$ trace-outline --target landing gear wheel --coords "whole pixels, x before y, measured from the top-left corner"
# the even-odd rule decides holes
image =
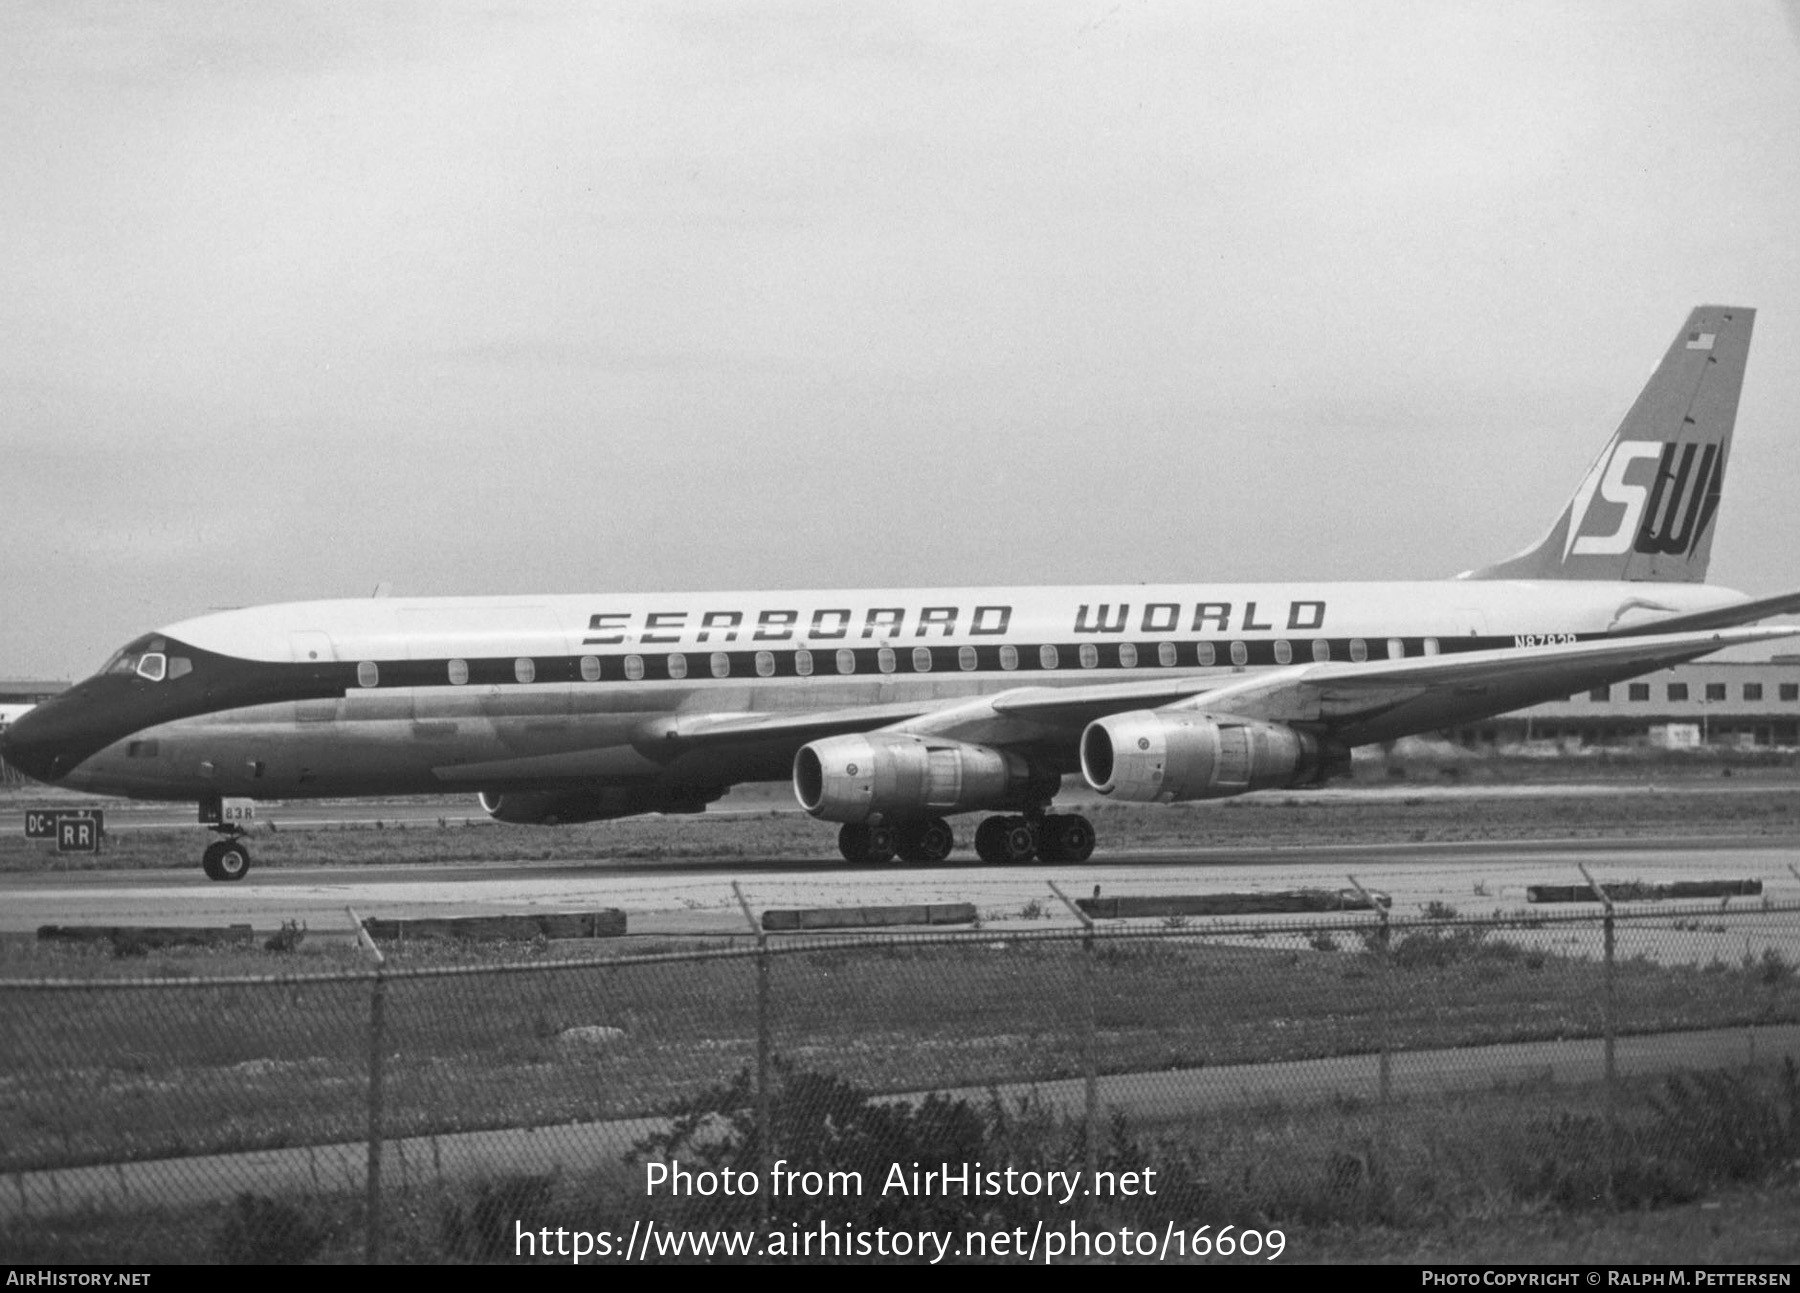
[[[1046,861],[1060,863],[1079,863],[1087,860],[1094,850],[1096,837],[1091,823],[1084,817],[1075,814],[1046,816],[1043,821],[1040,836],[1040,857]]]
[[[208,878],[215,881],[230,882],[243,879],[250,869],[250,855],[242,844],[235,839],[216,841],[203,852],[202,867]]]
[[[940,863],[947,859],[954,848],[954,834],[948,823],[941,817],[913,823],[895,831],[896,852],[903,861],[930,864]]]
[[[839,848],[841,854],[848,862],[878,864],[890,861],[894,853],[894,833],[890,827],[856,824],[845,824],[839,830]]]
[[[1009,819],[1002,816],[991,816],[983,820],[977,828],[975,835],[975,850],[979,859],[983,862],[991,864],[1003,864],[1009,861],[1006,851],[1005,836]]]
[[[999,860],[1006,864],[1021,864],[1031,861],[1037,855],[1039,844],[1037,827],[1026,817],[1008,817],[1002,819],[1004,827],[1001,839],[1002,856]]]

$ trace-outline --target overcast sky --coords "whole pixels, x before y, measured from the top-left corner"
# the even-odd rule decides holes
[[[1518,550],[1547,527],[1697,302],[1759,308],[1711,579],[1757,594],[1800,587],[1800,25],[1784,2],[1468,4],[918,3],[237,3],[54,0],[0,12],[0,676],[82,676],[135,633],[216,607],[367,593],[383,580],[399,595],[803,586],[1441,577]]]

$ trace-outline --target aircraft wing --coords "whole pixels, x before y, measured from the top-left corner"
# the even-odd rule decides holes
[[[1626,636],[1595,641],[1375,661],[1307,663],[1249,675],[1160,678],[1060,687],[1036,685],[968,699],[857,707],[835,711],[702,714],[659,718],[643,732],[646,745],[667,742],[671,751],[745,742],[806,741],[840,733],[882,730],[1003,745],[1032,740],[1076,738],[1087,723],[1110,714],[1142,709],[1193,709],[1317,729],[1351,744],[1387,739],[1555,699],[1694,659],[1727,647],[1800,635],[1799,626],[1735,628]]]
[[[1363,663],[1333,662],[1292,666],[1205,688],[1180,699],[1165,699],[1158,688],[1145,689],[1141,703],[1132,704],[1134,683],[1074,689],[1069,694],[1042,688],[993,698],[996,710],[1042,718],[1059,713],[1080,724],[1126,708],[1192,709],[1319,729],[1351,745],[1389,739],[1559,698],[1694,659],[1726,647],[1800,635],[1800,627],[1754,627],[1640,636],[1533,647],[1518,647]]]
[[[1743,602],[1713,610],[1670,616],[1633,627],[1613,629],[1613,636],[1642,636],[1686,632],[1748,624],[1769,617],[1800,613],[1800,591]]]

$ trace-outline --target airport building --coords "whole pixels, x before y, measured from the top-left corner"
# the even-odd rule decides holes
[[[1712,746],[1767,748],[1800,746],[1800,655],[1778,655],[1763,663],[1696,662],[1463,726],[1444,733],[1461,745],[1482,747],[1526,741],[1552,741],[1583,745],[1650,745],[1672,748]]]

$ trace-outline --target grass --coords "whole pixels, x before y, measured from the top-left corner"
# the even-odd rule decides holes
[[[1743,838],[1793,838],[1800,834],[1800,788],[1787,773],[1776,769],[1751,780],[1683,779],[1644,782],[1627,793],[1592,795],[1543,784],[1525,796],[1324,798],[1301,792],[1275,792],[1210,803],[1144,806],[1085,802],[1078,807],[1094,821],[1104,854],[1179,847],[1259,848],[1306,845],[1537,839],[1663,840],[1725,835]],[[653,817],[564,827],[500,826],[476,815],[462,802],[435,822],[260,830],[251,842],[257,868],[325,865],[356,867],[440,863],[607,861],[609,865],[662,864],[674,861],[837,860],[835,828],[788,810],[737,816],[700,815],[675,822]],[[115,831],[102,855],[57,855],[47,843],[0,835],[0,872],[187,869],[196,866],[201,831]],[[1,798],[23,809],[37,801],[30,791],[14,791]],[[959,845],[968,850],[973,818],[958,818]]]
[[[1252,1230],[1283,1247],[1279,1264],[1315,1262],[1792,1262],[1800,1257],[1800,1232],[1791,1223],[1800,1192],[1792,1161],[1800,1150],[1800,1103],[1793,1064],[1620,1082],[1611,1097],[1614,1152],[1607,1162],[1594,1148],[1609,1103],[1599,1088],[1525,1084],[1397,1101],[1385,1110],[1357,1102],[1295,1107],[1273,1102],[1218,1118],[1181,1117],[1137,1125],[1113,1115],[1096,1131],[1095,1162],[1105,1171],[1155,1171],[1156,1195],[1064,1202],[1026,1196],[980,1198],[881,1196],[874,1187],[892,1163],[976,1162],[1025,1170],[1082,1170],[1088,1157],[1084,1128],[1028,1097],[882,1103],[840,1078],[792,1065],[779,1068],[769,1115],[779,1138],[769,1153],[816,1170],[858,1171],[865,1185],[858,1197],[646,1197],[639,1162],[674,1157],[696,1170],[760,1165],[747,1074],[699,1090],[674,1128],[591,1170],[537,1175],[505,1174],[385,1195],[383,1258],[409,1262],[514,1261],[514,1228],[609,1229],[622,1239],[640,1219],[687,1230],[727,1227],[771,1233],[851,1225],[964,1232],[1078,1223],[1087,1228]],[[366,1238],[359,1195],[324,1193],[278,1200],[244,1193],[225,1206],[81,1215],[0,1226],[0,1255],[10,1262],[358,1261]]]
[[[1322,950],[1318,929],[1232,942],[1184,937],[1101,938],[1090,973],[1079,941],[973,936],[942,942],[784,948],[769,961],[770,1035],[776,1052],[877,1092],[1065,1079],[1080,1074],[1085,994],[1091,992],[1101,1071],[1139,1073],[1371,1053],[1384,1030],[1395,1048],[1424,1049],[1598,1035],[1604,975],[1591,959],[1533,944],[1541,929],[1491,935],[1480,925],[1398,926],[1389,950]],[[90,971],[91,986],[58,991],[0,990],[0,1033],[12,1062],[0,1085],[8,1130],[0,1142],[0,1171],[357,1139],[363,1128],[372,983],[366,978],[213,983],[200,954],[111,963],[99,951],[62,956]],[[568,966],[546,956],[532,974],[500,971],[493,949],[446,951],[461,973],[387,981],[384,997],[386,1124],[397,1135],[646,1116],[752,1060],[757,1041],[757,962],[747,957]],[[1612,981],[1621,1032],[1644,1032],[1800,1021],[1800,980],[1753,959],[1715,968],[1622,961]],[[311,953],[236,952],[234,965],[356,967],[352,948]],[[99,972],[121,964],[133,973],[186,969],[174,986],[131,989]],[[598,1045],[580,1041],[582,1028],[611,1030]]]

